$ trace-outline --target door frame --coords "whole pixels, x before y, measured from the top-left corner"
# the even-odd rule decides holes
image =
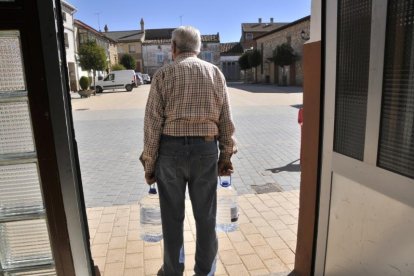
[[[45,1],[41,0],[16,0],[12,2],[0,2],[0,30],[19,30],[21,39],[22,56],[27,87],[27,94],[40,177],[52,252],[55,264],[55,270],[58,275],[94,275],[89,240],[89,236],[76,141],[74,135],[69,89],[67,65],[63,40],[64,33],[60,0]]]
[[[319,208],[314,269],[314,275],[324,275],[325,271],[331,201],[332,186],[332,174],[336,173],[378,192],[384,194],[413,207],[414,189],[413,191],[414,180],[381,168],[377,166],[378,146],[380,131],[384,57],[386,33],[386,24],[388,1],[384,0],[372,1],[372,16],[371,23],[369,77],[368,86],[367,111],[363,162],[338,153],[333,150],[334,137],[335,103],[337,56],[337,31],[338,5],[338,1],[326,1],[325,26],[325,79],[323,119],[322,160],[320,185]]]

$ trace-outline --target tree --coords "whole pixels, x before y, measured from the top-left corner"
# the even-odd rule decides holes
[[[251,68],[255,68],[255,80],[257,83],[257,69],[256,67],[260,65],[262,62],[262,55],[260,51],[256,49],[252,51],[251,51],[248,56],[248,61]]]
[[[273,52],[273,61],[274,61],[276,65],[280,66],[282,69],[282,83],[283,85],[287,85],[287,78],[286,73],[285,66],[290,65],[295,62],[296,58],[296,56],[292,47],[287,43],[283,43],[283,44],[277,46]]]
[[[134,58],[130,55],[129,54],[125,54],[121,57],[120,64],[123,65],[126,69],[130,69],[134,70],[136,67],[136,62]]]
[[[247,52],[246,52],[242,54],[238,60],[239,65],[241,70],[245,71],[244,72],[245,78],[245,82],[246,80],[246,70],[251,68],[249,63],[248,60],[249,53]]]
[[[95,83],[95,76],[97,70],[101,71],[106,69],[106,59],[107,59],[104,48],[97,45],[95,41],[88,41],[80,46],[78,54],[79,56],[79,64],[83,69],[88,71],[93,70],[93,81],[94,87],[96,90]]]
[[[126,68],[121,64],[115,64],[113,65],[112,65],[111,69],[112,71],[125,70]]]

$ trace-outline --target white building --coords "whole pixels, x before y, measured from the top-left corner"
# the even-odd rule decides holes
[[[66,54],[66,58],[69,77],[70,91],[78,91],[78,81],[79,79],[77,74],[75,50],[75,42],[73,18],[74,13],[77,11],[75,7],[65,1],[61,1],[62,15],[63,22],[64,28],[64,39]]]

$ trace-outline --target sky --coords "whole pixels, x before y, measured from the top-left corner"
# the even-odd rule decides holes
[[[110,31],[133,30],[140,29],[140,19],[144,19],[146,29],[173,28],[183,25],[191,25],[199,29],[202,35],[215,34],[220,33],[220,43],[240,41],[241,31],[241,23],[253,23],[258,22],[258,18],[262,18],[263,23],[270,22],[270,18],[274,17],[274,22],[291,22],[311,14],[311,0],[220,0],[195,1],[187,0],[176,0],[171,1],[159,0],[155,2],[151,1],[127,0],[66,0],[71,4],[76,7],[77,11],[73,16],[98,30],[103,30],[106,23]]]

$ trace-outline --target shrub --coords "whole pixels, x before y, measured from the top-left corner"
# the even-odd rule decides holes
[[[82,90],[87,90],[90,84],[90,81],[88,77],[84,76],[82,76],[79,81],[79,83],[81,87]]]
[[[134,70],[136,66],[136,62],[134,58],[130,55],[129,54],[125,54],[121,57],[120,64],[122,64],[126,69],[130,69]]]
[[[126,68],[121,64],[115,64],[113,65],[112,65],[111,69],[112,71],[125,70]]]

